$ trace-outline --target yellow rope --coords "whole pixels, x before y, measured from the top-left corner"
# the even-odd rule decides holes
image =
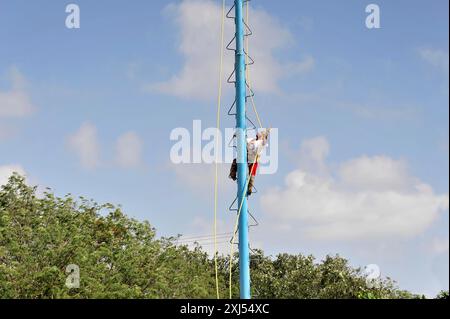
[[[218,195],[218,168],[219,154],[218,150],[219,146],[219,139],[216,135],[216,150],[215,173],[214,200],[214,252],[215,274],[215,278],[217,299],[220,299],[219,282],[217,253],[218,255],[217,240],[217,217]],[[218,90],[217,111],[217,116],[216,120],[217,126],[217,133],[221,132],[220,131],[220,118],[221,106],[222,94],[223,70],[224,48],[224,35],[225,13],[225,0],[223,0],[222,7],[221,37],[220,63],[219,72],[219,86]]]

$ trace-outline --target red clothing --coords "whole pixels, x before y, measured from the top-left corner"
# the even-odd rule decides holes
[[[249,167],[249,171],[251,171],[251,175],[250,173],[251,176],[256,176],[257,172],[258,166],[259,163],[257,162],[253,164],[254,163],[252,163],[248,165]]]

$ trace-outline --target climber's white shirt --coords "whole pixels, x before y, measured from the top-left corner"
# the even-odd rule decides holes
[[[257,155],[259,154],[261,157],[262,150],[268,145],[267,141],[261,140],[257,140],[253,138],[249,138],[247,139],[248,159],[248,163],[254,163]]]

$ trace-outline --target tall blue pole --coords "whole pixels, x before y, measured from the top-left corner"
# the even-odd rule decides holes
[[[238,207],[241,207],[239,221],[239,246],[240,286],[240,295],[241,299],[251,299],[250,288],[250,268],[249,253],[248,222],[247,189],[245,189],[247,185],[247,174],[248,170],[247,157],[246,128],[246,81],[245,77],[246,69],[244,46],[244,31],[243,8],[243,0],[235,0],[236,46],[235,58],[236,82],[236,104],[237,110],[236,114],[237,140],[237,144],[238,182]]]

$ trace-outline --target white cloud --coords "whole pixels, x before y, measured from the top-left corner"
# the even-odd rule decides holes
[[[145,86],[147,90],[160,92],[186,98],[194,98],[207,99],[213,97],[217,94],[217,81],[219,64],[221,7],[214,1],[186,0],[178,4],[169,5],[166,10],[173,19],[180,31],[181,40],[178,48],[184,59],[184,64],[180,72],[167,81]],[[293,42],[293,37],[289,30],[282,26],[279,22],[266,12],[260,9],[251,9],[250,24],[254,34],[250,41],[250,54],[257,63],[254,67],[250,67],[252,87],[257,91],[272,93],[279,91],[278,82],[284,77],[307,72],[313,68],[315,62],[313,58],[309,56],[303,61],[290,62],[283,64],[275,57],[274,52],[287,47]],[[224,71],[230,74],[234,66],[234,54],[230,51],[226,51],[224,63]],[[232,20],[226,19],[225,39],[232,39],[234,25]]]
[[[11,84],[11,89],[6,91],[0,91],[0,118],[18,118],[27,116],[33,113],[35,107],[32,103],[29,95],[26,90],[26,81],[24,77],[16,67],[12,67],[9,73],[9,77]]]
[[[365,156],[342,163],[336,172],[326,175],[320,175],[303,168],[294,171],[287,175],[284,188],[275,188],[265,193],[261,200],[263,210],[284,224],[289,223],[297,233],[316,239],[345,239],[350,240],[373,239],[383,239],[395,237],[409,238],[422,233],[437,219],[442,211],[448,210],[449,202],[449,194],[439,195],[435,194],[430,186],[409,175],[405,162],[397,161],[385,156],[370,157]],[[323,166],[323,156],[329,152],[322,140],[317,138],[315,143],[306,140],[302,148],[311,150],[309,157],[318,161]]]
[[[416,180],[409,176],[406,162],[401,160],[394,160],[385,156],[373,156],[375,157],[362,156],[362,157],[348,161],[341,165],[338,173],[342,184],[354,190],[375,191],[400,191],[414,187]]]
[[[320,175],[328,173],[328,169],[325,161],[328,155],[330,150],[330,146],[328,142],[325,137],[317,137],[310,139],[304,140],[301,146],[300,151],[298,155],[300,167],[305,170],[313,172]]]
[[[284,73],[287,77],[287,75],[292,75],[304,73],[309,72],[314,69],[316,63],[314,58],[311,56],[306,56],[304,60],[300,62],[296,62],[288,63],[284,66]]]
[[[0,186],[4,185],[8,182],[9,178],[13,173],[17,173],[21,175],[25,175],[26,173],[22,166],[18,165],[6,165],[4,166],[0,166]]]
[[[100,148],[97,135],[97,131],[96,127],[92,124],[86,122],[81,125],[80,129],[68,138],[68,145],[71,150],[77,155],[83,167],[89,169],[93,169],[99,166],[100,162]]]
[[[435,237],[431,242],[430,248],[432,253],[438,255],[447,253],[448,255],[449,249],[449,239],[448,237],[444,238]]]
[[[175,180],[180,185],[191,192],[199,195],[203,197],[207,194],[210,194],[212,199],[214,189],[215,173],[215,164],[170,164],[170,168],[176,177]],[[218,188],[223,196],[227,196],[235,186],[235,182],[228,178],[229,171],[231,164],[220,164],[218,167]]]
[[[448,73],[449,71],[449,53],[445,51],[438,49],[427,48],[423,48],[418,51],[422,59],[434,67],[435,67],[439,69],[443,72]]]
[[[119,137],[116,144],[116,162],[121,166],[125,168],[131,168],[140,166],[142,163],[142,152],[143,144],[139,136],[134,132],[127,132]]]
[[[0,122],[0,142],[3,140],[5,140],[15,135],[16,131],[16,129],[10,125],[6,124]]]

